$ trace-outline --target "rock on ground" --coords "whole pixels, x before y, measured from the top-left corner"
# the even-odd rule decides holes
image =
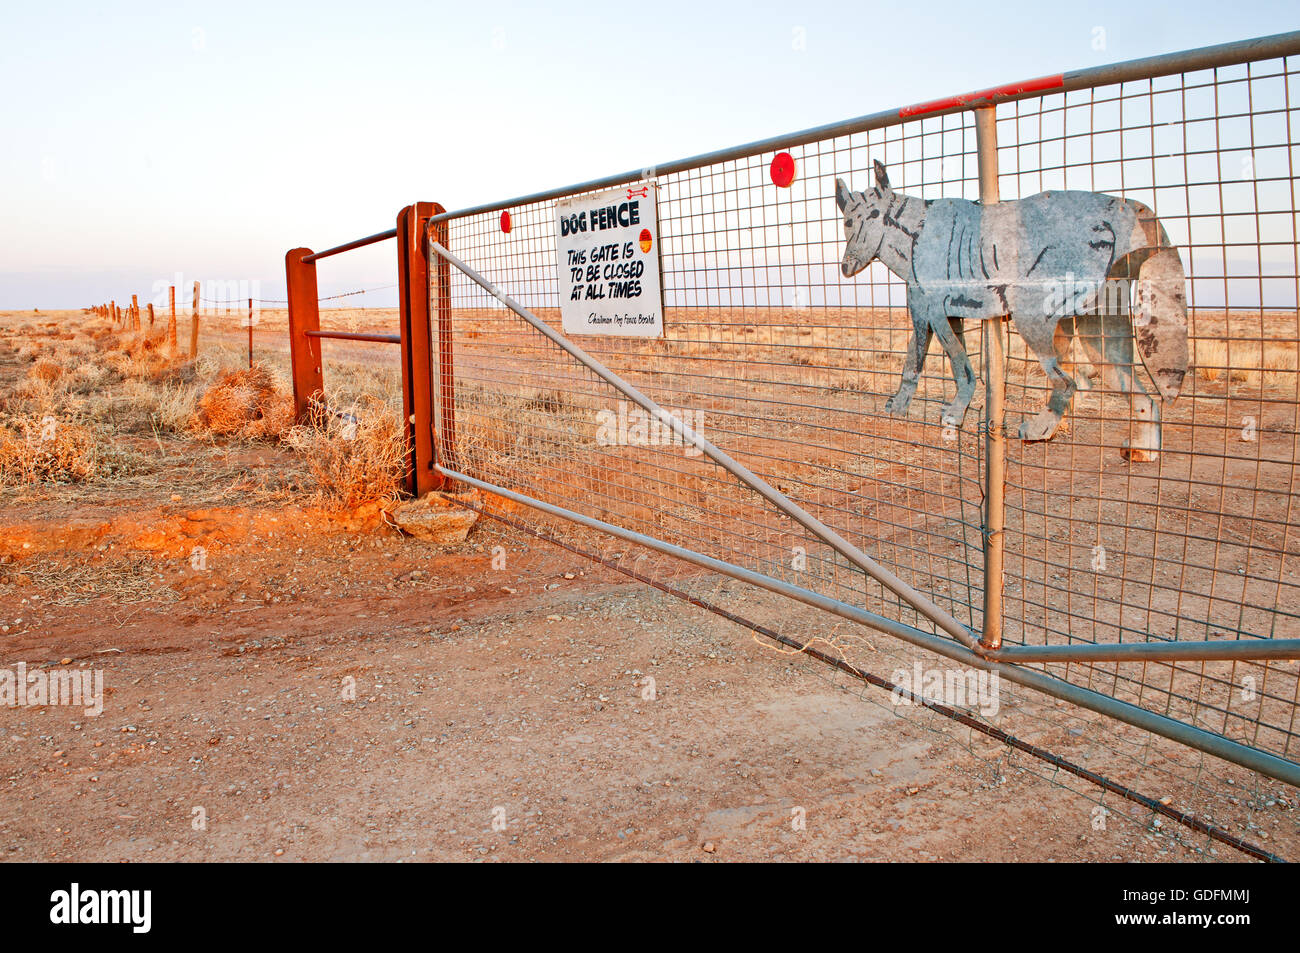
[[[440,545],[456,545],[464,541],[478,517],[477,511],[464,507],[463,501],[477,502],[478,490],[471,490],[467,493],[455,494],[433,491],[420,498],[401,503],[391,511],[392,520],[403,533]]]

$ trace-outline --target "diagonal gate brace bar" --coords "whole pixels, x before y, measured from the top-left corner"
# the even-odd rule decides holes
[[[1073,643],[1065,645],[1004,645],[994,650],[980,643],[970,630],[887,570],[678,419],[551,328],[438,243],[430,241],[430,248],[451,263],[544,335],[696,447],[714,461],[818,537],[978,655],[989,660],[1015,663],[1086,662],[1116,661],[1127,662],[1300,659],[1300,639],[1250,639],[1212,642],[1196,641],[1108,643]],[[450,469],[436,468],[445,475],[477,486],[475,479]],[[484,484],[483,488],[500,490]]]
[[[465,274],[515,313],[589,369],[672,430],[685,441],[832,548],[850,563],[878,582],[967,648],[974,649],[978,641],[974,633],[934,602],[878,563],[750,470],[647,397],[600,362],[573,344],[437,242],[429,241],[429,248]]]

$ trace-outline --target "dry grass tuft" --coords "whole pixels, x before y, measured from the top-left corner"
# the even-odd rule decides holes
[[[338,416],[322,411],[313,425],[292,427],[285,441],[304,456],[318,486],[317,497],[323,504],[343,508],[352,508],[375,501],[386,503],[397,498],[402,488],[408,439],[400,416],[389,403],[373,397],[363,397],[353,405],[346,415]]]
[[[64,375],[64,367],[56,361],[42,357],[37,360],[29,369],[27,375],[30,380],[51,383],[58,381]]]
[[[98,469],[98,443],[90,431],[76,423],[47,416],[20,415],[0,424],[0,485],[19,485],[41,481],[67,483],[84,481],[93,477]]]
[[[202,395],[201,384],[165,384],[153,409],[153,418],[160,430],[173,433],[182,433],[188,431],[198,411],[199,400]]]
[[[160,382],[193,376],[192,368],[186,360],[167,346],[165,334],[152,336],[142,332],[118,336],[112,340],[106,350],[105,359],[111,369],[124,379]]]
[[[1209,338],[1194,338],[1192,342],[1195,373],[1206,382],[1226,381],[1256,385],[1269,389],[1281,389],[1294,392],[1300,363],[1300,354],[1295,341],[1277,340],[1244,340]]]
[[[145,553],[99,558],[94,554],[67,562],[33,561],[34,565],[17,571],[13,575],[24,575],[44,593],[50,605],[61,606],[83,605],[107,597],[117,606],[147,602],[175,602],[180,598],[175,590],[165,584],[159,574],[156,562]]]
[[[274,375],[265,365],[255,364],[250,368],[226,372],[198,400],[198,408],[191,420],[192,429],[222,436],[233,436],[245,439],[281,439],[293,424],[293,406],[291,397],[285,393]]]

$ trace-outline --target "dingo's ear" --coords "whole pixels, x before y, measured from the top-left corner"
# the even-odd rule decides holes
[[[887,173],[884,165],[878,160],[874,160],[874,168],[876,184],[882,191],[886,191],[890,189],[890,185]]]
[[[842,179],[836,178],[836,199],[838,207],[841,211],[845,211],[850,199],[850,191]]]

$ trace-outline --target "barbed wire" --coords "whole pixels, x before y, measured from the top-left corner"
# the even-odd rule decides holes
[[[199,304],[206,304],[229,307],[244,304],[250,301],[261,304],[288,304],[287,300],[281,299],[271,299],[249,298],[245,297],[228,299],[209,299],[200,297]]]
[[[320,297],[316,300],[319,302],[332,300],[379,291],[392,289],[397,287],[397,284],[390,284],[390,285],[367,289],[363,289],[325,297]]]
[[[254,303],[264,305],[268,304],[285,305],[289,303],[287,299],[270,299],[242,297],[226,299],[215,299],[200,297],[198,300],[199,304],[220,307],[232,308],[243,305],[250,301]],[[362,289],[317,298],[317,303],[393,289],[398,287],[396,283],[388,285]]]

